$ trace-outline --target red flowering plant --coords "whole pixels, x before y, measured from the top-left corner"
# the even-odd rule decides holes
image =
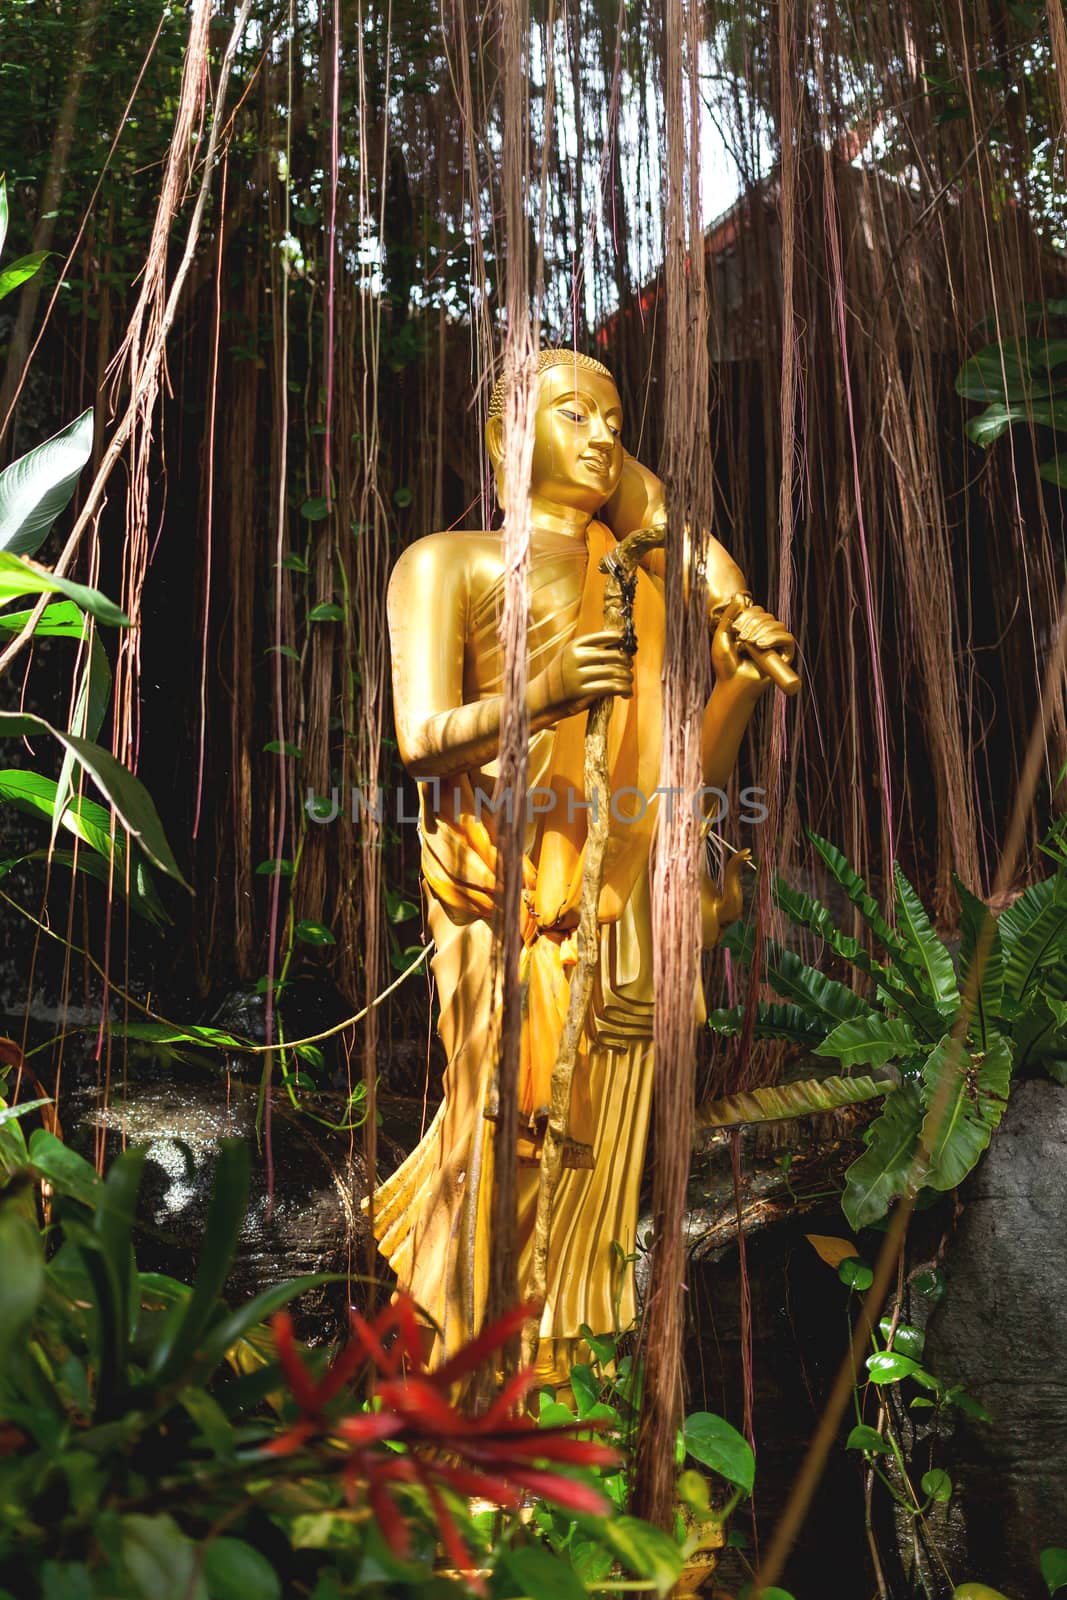
[[[456,1382],[474,1373],[518,1332],[534,1309],[523,1305],[497,1320],[435,1371],[427,1369],[413,1302],[402,1294],[370,1324],[355,1310],[351,1311],[352,1335],[320,1378],[313,1375],[296,1345],[290,1315],[281,1312],[271,1321],[278,1362],[300,1416],[261,1449],[275,1458],[315,1450],[319,1463],[339,1472],[349,1505],[366,1504],[394,1555],[402,1561],[411,1558],[410,1489],[422,1490],[449,1563],[467,1574],[468,1585],[480,1594],[484,1589],[448,1496],[480,1500],[506,1510],[517,1510],[525,1497],[537,1497],[577,1516],[602,1516],[614,1509],[593,1483],[554,1469],[617,1467],[621,1458],[616,1450],[579,1434],[603,1427],[603,1422],[586,1420],[540,1427],[522,1408],[535,1379],[532,1368],[516,1375],[480,1415],[465,1415],[449,1397]],[[371,1409],[351,1410],[355,1382],[369,1371],[374,1375]]]

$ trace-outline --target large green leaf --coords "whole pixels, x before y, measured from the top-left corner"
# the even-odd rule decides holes
[[[749,1442],[730,1424],[718,1414],[700,1412],[686,1416],[683,1431],[685,1449],[692,1457],[749,1495],[752,1491],[755,1472],[755,1461]]]
[[[212,1371],[224,1358],[227,1352],[255,1328],[300,1295],[330,1283],[352,1282],[348,1274],[317,1273],[299,1276],[265,1290],[210,1324],[197,1349],[197,1361],[201,1374]]]
[[[60,593],[65,595],[104,624],[111,626],[129,626],[129,620],[121,609],[99,591],[59,576],[23,555],[0,549],[0,604],[36,593]]]
[[[529,1546],[511,1550],[504,1548],[494,1569],[493,1594],[506,1600],[512,1596],[530,1600],[586,1600],[587,1592],[585,1586],[565,1556],[558,1555],[548,1549]]]
[[[109,810],[86,797],[74,796],[62,811],[61,826],[91,848],[77,856],[77,870],[87,873],[126,896],[126,850],[124,833],[118,829],[112,849]],[[24,769],[0,769],[0,799],[27,813],[54,820],[58,785],[51,779]],[[131,859],[129,901],[133,909],[157,926],[170,920],[139,848],[135,843]],[[75,869],[74,857],[63,851],[52,851],[51,860]],[[25,860],[48,860],[48,852],[41,850],[19,859]]]
[[[898,927],[906,948],[911,966],[920,974],[925,991],[940,1013],[948,1017],[954,1015],[959,1007],[959,990],[951,957],[947,948],[936,935],[919,897],[899,866],[894,865]]]
[[[819,936],[837,956],[872,977],[879,977],[885,970],[882,964],[871,956],[857,939],[846,935],[836,926],[828,909],[820,902],[792,888],[779,878],[774,890],[777,903],[796,925],[805,927]]]
[[[9,465],[0,475],[0,549],[11,553],[33,555],[43,544],[55,521],[71,500],[78,477],[92,455],[94,427],[93,410],[91,406],[65,428]]]
[[[2,1264],[3,1290],[0,1294],[0,1372],[8,1372],[12,1353],[32,1318],[43,1293],[45,1273],[43,1252],[37,1228],[13,1204],[0,1207],[0,1260]]]
[[[96,629],[90,636],[88,654],[82,668],[70,729],[75,735],[92,740],[96,739],[110,703],[112,683],[111,666]]]
[[[129,1514],[122,1518],[122,1559],[131,1579],[136,1600],[208,1600],[208,1589],[203,1575],[199,1550],[196,1544],[184,1534],[171,1516],[166,1514],[153,1515]]]
[[[999,931],[995,919],[987,906],[970,892],[954,874],[954,881],[961,907],[961,940],[960,959],[961,991],[973,1004],[971,1029],[981,1048],[985,1049],[998,1025],[1003,995],[1003,957]],[[976,958],[981,964],[981,971],[976,971]]]
[[[813,1045],[825,1036],[825,1025],[819,1017],[811,1015],[800,1006],[761,1002],[757,1003],[754,1032],[755,1037],[785,1039],[792,1042]],[[707,1026],[714,1031],[730,1036],[740,1033],[744,1024],[745,1006],[739,1005],[731,1008],[714,1010],[708,1015]]]
[[[64,599],[47,605],[35,627],[35,635],[41,637],[65,637],[79,639],[84,637],[87,626],[86,615],[74,601]],[[11,633],[19,632],[32,615],[32,609],[0,613],[0,630]]]
[[[1047,397],[1050,383],[1049,370],[1067,360],[1067,340],[1025,339],[990,344],[977,352],[961,368],[955,383],[956,392],[963,397],[975,401],[1008,402]]]
[[[842,1021],[815,1050],[816,1055],[834,1058],[846,1067],[865,1065],[879,1067],[891,1062],[906,1063],[922,1051],[922,1046],[906,1022],[874,1014]]]
[[[695,1125],[699,1128],[731,1127],[743,1124],[785,1120],[826,1113],[876,1098],[892,1090],[894,1086],[887,1082],[878,1083],[868,1077],[845,1078],[828,1077],[792,1082],[735,1094],[704,1103],[695,1113]]]
[[[0,301],[14,290],[36,275],[49,255],[50,251],[40,251],[27,254],[17,259],[7,267],[0,270]]]
[[[1007,405],[1000,401],[992,403],[978,416],[968,421],[965,426],[967,434],[977,444],[986,449],[1014,423],[1024,422],[1056,429],[1067,429],[1067,396],[1050,400],[1039,400],[1019,402]]]
[[[1033,1062],[1046,1062],[1067,1056],[1067,1005],[1056,997],[1039,991],[1032,998],[1031,1002],[1021,1014],[1012,1021],[1011,1036],[1015,1072],[1023,1073]]]
[[[246,1146],[240,1140],[224,1140],[220,1146],[213,1189],[205,1227],[198,1272],[192,1296],[169,1313],[156,1343],[149,1365],[149,1375],[160,1383],[176,1381],[196,1355],[201,1336],[215,1314],[244,1221],[248,1198],[249,1162]]]
[[[128,832],[135,837],[150,859],[164,871],[181,883],[185,883],[170,850],[154,803],[139,779],[125,768],[108,752],[89,741],[58,730],[37,716],[10,712],[0,712],[0,736],[30,737],[43,733],[51,735],[66,749],[71,750],[115,810]]]
[[[871,1009],[862,998],[842,984],[826,976],[804,962],[795,953],[768,939],[766,946],[766,981],[785,999],[799,1006],[814,1019],[818,1018],[828,1031],[844,1018],[868,1014]],[[755,939],[751,926],[735,924],[723,935],[722,945],[751,966]]]
[[[9,217],[9,207],[6,188],[6,180],[0,176],[0,252],[1,254],[6,239]]]
[[[922,1116],[918,1085],[909,1082],[888,1096],[882,1113],[868,1128],[864,1136],[866,1151],[847,1169],[842,1206],[847,1220],[856,1231],[880,1219],[894,1199],[909,1192],[914,1182],[912,1167]]]
[[[652,1583],[654,1593],[662,1598],[669,1595],[677,1582],[683,1563],[682,1551],[674,1539],[668,1534],[635,1517],[623,1515],[606,1518],[598,1527],[598,1534],[627,1568]]]
[[[809,829],[806,834],[814,849],[881,944],[893,956],[901,951],[900,941],[883,916],[877,903],[871,895],[862,879],[852,868],[844,854],[829,842]]]
[[[922,1145],[930,1160],[922,1181],[940,1192],[957,1187],[972,1169],[988,1145],[1006,1107],[1012,1069],[1011,1048],[1006,1040],[995,1036],[983,1057],[972,1058],[955,1039],[945,1039],[932,1053],[924,1069],[922,1098],[926,1112],[922,1127]]]
[[[1004,956],[1004,994],[1014,1000],[1021,1002],[1043,968],[1067,958],[1067,875],[1061,872],[1027,889],[1013,905],[1001,915],[998,925]]]
[[[100,1193],[101,1183],[95,1168],[54,1134],[44,1129],[38,1129],[31,1136],[28,1155],[30,1163],[40,1177],[48,1181],[56,1195],[67,1195],[94,1209]]]
[[[142,1023],[114,1024],[111,1031],[116,1035],[139,1041],[164,1045],[184,1044],[228,1050],[248,1049],[250,1041],[242,1039],[228,1032],[204,1025],[193,1024],[179,1025],[152,1022]]]
[[[147,1147],[134,1147],[125,1151],[112,1162],[97,1194],[93,1225],[115,1286],[117,1315],[120,1326],[118,1358],[122,1366],[129,1340],[135,1328],[139,1310],[132,1289],[136,1281],[133,1230],[136,1218],[138,1196],[147,1151]]]

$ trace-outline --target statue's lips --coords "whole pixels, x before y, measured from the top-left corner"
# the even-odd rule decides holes
[[[611,458],[581,456],[577,464],[588,472],[600,477],[606,477],[610,476],[612,465]]]

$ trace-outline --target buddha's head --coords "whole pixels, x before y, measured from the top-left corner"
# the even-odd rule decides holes
[[[530,489],[533,498],[593,516],[613,494],[623,469],[624,453],[621,442],[622,407],[614,381],[608,369],[595,359],[568,349],[549,349],[540,354]],[[497,481],[498,499],[506,505],[503,463],[505,380],[499,379],[492,392],[486,429],[486,440]]]

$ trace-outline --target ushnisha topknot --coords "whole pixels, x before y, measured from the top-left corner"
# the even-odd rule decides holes
[[[569,348],[551,348],[540,351],[538,362],[538,374],[551,367],[569,364],[576,365],[579,369],[595,372],[614,382],[613,374],[604,364],[592,357]],[[491,394],[487,415],[491,418],[503,414],[506,389],[506,374],[502,374],[495,383]]]

